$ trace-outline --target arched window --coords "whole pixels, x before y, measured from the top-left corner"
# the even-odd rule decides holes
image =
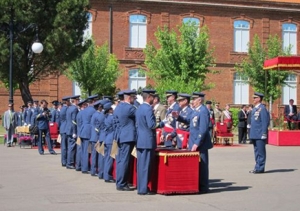
[[[84,31],[83,39],[86,40],[86,39],[90,39],[92,36],[92,15],[91,13],[87,13],[87,27]]]
[[[248,78],[238,73],[234,73],[234,104],[248,104],[249,102],[249,89]]]
[[[250,24],[248,21],[238,20],[236,21],[234,21],[234,51],[237,52],[248,52],[248,44],[250,40]]]
[[[130,35],[129,46],[133,48],[144,48],[146,47],[147,39],[147,17],[144,15],[130,15],[129,19],[130,25]]]
[[[141,87],[142,88],[146,87],[146,77],[145,72],[139,69],[132,69],[130,70],[129,71],[129,89],[133,89],[137,90]]]
[[[297,28],[296,24],[286,23],[284,24],[282,24],[282,32],[283,46],[283,50],[286,50],[290,48],[290,53],[294,55],[298,54],[297,53]]]
[[[286,85],[283,85],[282,90],[282,103],[285,104],[289,104],[289,100],[292,99],[294,99],[295,102],[297,102],[297,76],[294,74],[289,74],[285,81]]]
[[[199,18],[190,17],[186,17],[184,18],[183,19],[183,23],[193,23],[198,26],[200,27],[200,22]]]

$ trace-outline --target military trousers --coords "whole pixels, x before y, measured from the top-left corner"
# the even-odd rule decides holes
[[[48,149],[50,153],[54,152],[51,139],[50,138],[50,133],[49,129],[39,129],[39,133],[38,148],[39,153],[42,154],[44,153],[43,143],[42,142],[43,134],[45,135],[45,139]]]
[[[68,144],[67,161],[67,166],[74,166],[75,164],[76,148],[76,140],[71,136],[73,135],[67,135],[68,140]]]
[[[105,163],[104,156],[102,154],[98,153],[97,152],[98,158],[98,177],[101,179],[105,178],[104,177],[104,173]],[[105,143],[104,142],[100,142],[100,146],[103,146],[101,145]]]
[[[82,157],[81,159],[82,155],[82,146],[77,144],[76,145],[76,164],[75,166],[77,171],[81,171],[81,163]]]
[[[89,152],[88,147],[89,149],[89,143],[90,143],[88,139],[82,138],[81,141],[81,170],[82,172],[86,172],[89,171]]]
[[[208,150],[200,150],[200,154],[201,160],[199,164],[200,165],[199,168],[199,191],[204,191],[204,192],[209,190],[209,155]]]
[[[68,141],[66,133],[61,133],[61,162],[64,167],[67,163],[67,153],[68,145]]]
[[[116,158],[117,167],[116,172],[116,184],[117,188],[123,188],[127,186],[128,184],[129,165],[130,157],[134,146],[134,142],[127,142],[123,143],[119,143],[119,147],[118,154]]]
[[[263,172],[265,171],[266,155],[266,140],[258,139],[252,139],[252,141],[254,148],[255,162],[255,166],[254,170],[258,171]]]
[[[153,161],[154,155],[154,149],[137,149],[137,193],[140,194],[145,194],[149,191],[148,188],[148,183],[150,179],[151,173],[151,161]]]
[[[112,144],[106,144],[104,145],[105,147],[104,164],[104,169],[103,176],[104,180],[112,180],[113,178],[112,172],[113,170],[113,163],[114,159],[110,156],[112,147]]]

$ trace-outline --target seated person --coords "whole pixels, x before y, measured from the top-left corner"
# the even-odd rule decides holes
[[[291,130],[291,121],[297,121],[297,109],[296,105],[292,105],[294,104],[294,100],[292,99],[289,100],[289,105],[286,105],[284,109],[284,116],[287,121],[288,125],[288,129]]]

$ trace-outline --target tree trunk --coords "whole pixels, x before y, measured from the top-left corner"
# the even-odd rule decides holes
[[[91,96],[92,90],[90,89],[88,89],[88,96]]]
[[[272,111],[273,113],[272,109],[273,99],[272,101],[272,96],[270,96],[269,104],[269,108],[270,120],[270,127],[272,130],[273,126],[273,122]]]
[[[29,84],[28,81],[19,81],[19,88],[21,93],[22,99],[25,105],[27,105],[28,101],[32,101],[32,96],[29,88]]]

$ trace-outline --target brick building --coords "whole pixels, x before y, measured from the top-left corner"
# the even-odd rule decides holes
[[[220,74],[208,75],[207,82],[213,82],[216,87],[206,92],[207,98],[220,101],[222,105],[228,103],[237,105],[252,103],[251,98],[253,91],[234,70],[234,65],[247,55],[248,44],[256,33],[265,44],[269,34],[277,34],[284,40],[283,46],[293,45],[292,53],[296,55],[299,51],[300,4],[298,0],[255,0],[251,1],[243,0],[125,0],[91,0],[91,32],[99,45],[108,41],[112,53],[116,54],[120,62],[123,73],[117,82],[117,86],[121,89],[144,87],[149,81],[146,76],[138,71],[141,66],[146,68],[143,64],[144,58],[143,49],[150,40],[155,41],[154,34],[158,26],[166,25],[170,28],[174,28],[186,20],[196,21],[201,26],[206,25],[209,29],[211,46],[215,47],[216,70],[220,70]],[[292,87],[283,87],[283,96],[274,106],[275,111],[278,104],[286,103],[287,99],[294,98],[300,104],[300,94],[297,89],[299,79],[298,75],[291,75],[288,82]]]
[[[170,28],[174,28],[187,20],[195,21],[200,27],[206,25],[209,29],[211,46],[215,48],[214,55],[216,59],[216,68],[221,74],[207,75],[207,81],[215,84],[214,88],[206,92],[208,99],[220,101],[222,105],[226,103],[237,105],[252,103],[251,97],[253,90],[247,84],[243,83],[244,78],[235,73],[234,65],[247,55],[248,45],[257,33],[264,44],[270,34],[278,34],[283,40],[283,46],[293,45],[292,53],[296,55],[299,51],[300,5],[299,0],[175,0],[90,0],[91,6],[89,22],[89,29],[85,32],[93,35],[98,45],[108,42],[112,53],[116,54],[121,64],[122,75],[117,82],[117,87],[121,89],[145,87],[147,83],[151,83],[144,74],[137,70],[141,67],[145,68],[144,61],[143,49],[150,40],[155,41],[154,34],[158,26],[166,25]],[[63,76],[43,80],[32,85],[31,89],[34,99],[45,99],[51,101],[55,99],[59,99],[63,96],[75,93],[73,83]],[[287,99],[294,98],[296,103],[300,105],[300,92],[297,93],[299,76],[291,74],[288,81],[291,86],[282,87],[284,91],[282,98],[276,102],[273,108],[277,113],[277,106],[282,103],[286,104]],[[7,103],[8,92],[1,87],[0,92],[0,100]],[[15,102],[17,106],[22,104],[19,94],[15,92]],[[6,109],[6,104],[1,106],[0,113]]]

